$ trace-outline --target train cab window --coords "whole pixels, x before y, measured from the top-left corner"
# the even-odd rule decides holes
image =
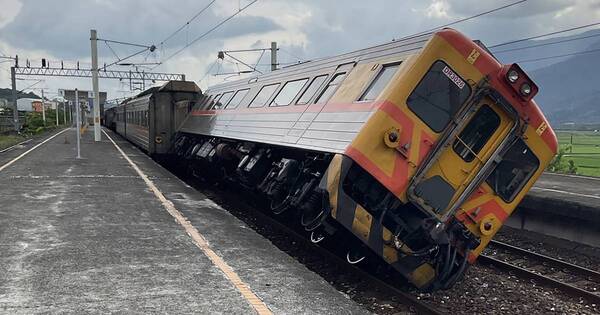
[[[316,77],[315,77],[296,103],[298,105],[303,105],[308,104],[313,97],[317,92],[323,84],[328,76],[329,75],[321,75]]]
[[[241,102],[247,94],[249,90],[250,89],[244,89],[236,92],[229,102],[225,107],[227,109],[233,109],[238,107]]]
[[[374,101],[377,97],[387,85],[399,68],[400,64],[392,64],[390,65],[384,65],[375,78],[371,83],[367,89],[361,96],[357,101]]]
[[[501,120],[497,113],[487,105],[483,105],[475,114],[459,135],[453,144],[453,148],[456,154],[460,156],[465,162],[471,162],[488,141],[500,125]]]
[[[224,107],[230,100],[235,92],[231,91],[229,92],[223,93],[219,100],[216,102],[213,108],[216,109],[220,109]]]
[[[487,182],[500,197],[507,203],[512,202],[539,167],[539,160],[522,139],[518,139],[504,155],[492,173],[487,177]]]
[[[276,83],[277,84],[274,84],[263,86],[259,92],[249,105],[249,107],[260,107],[264,106],[274,93],[280,84]]]
[[[271,103],[270,106],[285,106],[291,104],[291,103],[302,89],[308,80],[308,78],[304,79],[296,80],[287,82],[280,91],[275,98]]]
[[[471,93],[471,87],[444,62],[437,60],[431,67],[407,99],[407,105],[418,117],[434,131],[438,133],[442,131],[454,117],[462,105],[469,97]]]
[[[328,101],[333,95],[341,83],[344,79],[346,74],[345,72],[341,72],[334,75],[327,86],[317,99],[315,100],[315,104],[323,104],[328,102]]]

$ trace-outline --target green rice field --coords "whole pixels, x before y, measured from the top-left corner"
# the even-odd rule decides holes
[[[568,160],[573,160],[574,164],[577,169],[576,173],[580,175],[595,176],[600,176],[600,130],[598,131],[557,131],[557,134],[560,148],[564,150],[564,154],[561,161],[561,164],[568,164]]]

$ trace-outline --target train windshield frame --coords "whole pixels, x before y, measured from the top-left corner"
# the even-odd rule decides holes
[[[429,127],[437,133],[442,132],[452,120],[463,104],[467,101],[471,94],[471,86],[461,77],[447,64],[444,61],[436,60],[409,96],[407,100],[407,104],[410,110],[414,113]]]
[[[508,203],[512,202],[530,180],[532,176],[536,173],[539,168],[540,162],[536,155],[522,139],[518,139],[508,150],[503,156],[501,161],[497,165],[488,177],[486,181],[492,188],[496,194],[502,198],[502,200]]]

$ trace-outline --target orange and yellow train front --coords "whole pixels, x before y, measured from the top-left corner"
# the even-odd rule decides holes
[[[517,65],[502,65],[483,47],[453,30],[446,29],[436,33],[420,52],[403,61],[393,79],[376,101],[378,108],[343,155],[336,155],[326,174],[327,189],[334,219],[350,230],[367,246],[419,287],[442,288],[451,286],[478,256],[550,162],[557,150],[556,136],[538,107],[532,99],[538,88]]]

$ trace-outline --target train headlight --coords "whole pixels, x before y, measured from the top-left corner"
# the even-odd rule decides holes
[[[515,83],[519,78],[519,74],[516,70],[512,69],[514,70],[510,70],[507,74],[507,80],[511,83]]]
[[[531,85],[527,83],[523,83],[520,88],[520,92],[523,96],[527,97],[531,94],[532,90]]]

